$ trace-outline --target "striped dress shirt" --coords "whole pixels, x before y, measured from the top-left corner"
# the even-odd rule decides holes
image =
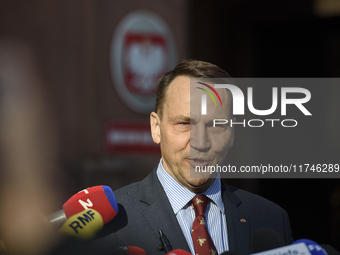
[[[192,225],[195,218],[195,213],[193,209],[190,205],[193,198],[197,195],[206,195],[211,200],[207,207],[206,214],[206,225],[209,233],[219,254],[229,250],[228,241],[226,217],[221,192],[221,182],[219,176],[214,180],[212,185],[207,190],[200,194],[196,194],[180,185],[169,173],[167,173],[163,167],[161,159],[157,169],[157,175],[160,182],[163,187],[178,221],[190,249],[191,253],[195,255],[191,234]]]

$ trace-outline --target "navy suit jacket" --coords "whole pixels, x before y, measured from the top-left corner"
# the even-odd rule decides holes
[[[136,246],[145,250],[147,255],[163,255],[166,253],[157,249],[161,244],[158,230],[161,230],[168,238],[173,249],[182,249],[191,252],[176,218],[169,201],[159,180],[156,174],[156,168],[142,181],[128,185],[114,192],[119,206],[119,213],[111,222],[105,225],[94,244],[96,249],[108,251],[121,246]],[[222,196],[225,208],[227,224],[229,251],[235,251],[241,254],[251,254],[251,234],[257,229],[263,227],[270,227],[279,233],[288,245],[293,241],[291,234],[289,219],[286,211],[276,204],[264,198],[246,191],[230,186],[225,185],[222,180]]]

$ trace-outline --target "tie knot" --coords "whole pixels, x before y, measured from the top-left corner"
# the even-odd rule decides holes
[[[203,195],[198,195],[200,196],[195,196],[192,200],[192,205],[195,212],[195,216],[203,216],[205,213],[207,206],[209,202],[209,198]]]

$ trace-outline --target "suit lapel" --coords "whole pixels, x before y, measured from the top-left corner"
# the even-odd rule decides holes
[[[182,249],[190,251],[187,243],[185,238],[179,225],[176,217],[165,193],[163,188],[160,183],[154,170],[149,177],[151,178],[146,178],[143,186],[147,188],[141,189],[142,193],[139,202],[145,204],[142,214],[144,218],[148,223],[153,232],[154,236],[159,240],[159,229],[165,234],[169,241],[173,249]]]
[[[161,230],[168,238],[173,249],[183,249],[190,252],[190,250],[168,199],[156,175],[156,168],[141,184],[139,203],[143,203],[145,205],[143,210],[141,213],[153,232],[153,237],[157,239],[157,243],[155,246],[161,244],[158,231]],[[250,254],[250,227],[249,216],[247,210],[241,206],[242,202],[234,193],[235,190],[228,186],[222,181],[222,196],[226,213],[228,236],[229,250],[238,252],[241,254]]]
[[[233,192],[229,187],[225,185],[222,180],[222,195],[226,213],[227,223],[228,236],[229,248],[230,251],[236,251],[242,254],[250,254],[250,225],[248,213],[246,210],[242,210],[241,206],[242,202]]]

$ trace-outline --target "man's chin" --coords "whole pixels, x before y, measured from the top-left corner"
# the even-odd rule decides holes
[[[209,188],[212,183],[213,183],[214,179],[212,178],[190,178],[187,182],[190,186],[190,188],[193,192],[198,193],[202,192]]]
[[[190,179],[208,179],[215,178],[217,174],[215,171],[215,173],[211,173],[208,171],[200,171],[191,166],[190,169]]]

